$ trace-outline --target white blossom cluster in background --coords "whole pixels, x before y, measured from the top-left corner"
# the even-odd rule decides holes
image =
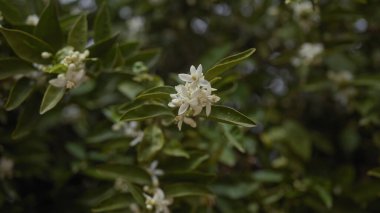
[[[197,69],[192,65],[190,69],[190,74],[179,74],[179,79],[185,82],[185,85],[181,84],[176,86],[175,88],[177,92],[176,94],[171,94],[172,101],[167,105],[174,108],[179,107],[178,114],[176,117],[176,121],[178,122],[178,127],[180,131],[183,122],[193,127],[196,127],[196,121],[190,117],[194,117],[201,113],[204,107],[206,108],[206,115],[209,116],[211,112],[211,106],[220,100],[221,98],[211,93],[217,89],[212,88],[210,82],[205,79],[202,70],[202,65],[199,65]]]
[[[158,163],[157,159],[150,164],[149,168],[147,168],[148,173],[151,175],[152,183],[152,187],[146,186],[144,188],[145,193],[144,193],[146,208],[149,210],[154,210],[155,213],[170,213],[170,210],[168,206],[172,204],[173,203],[173,199],[169,198],[166,197],[164,192],[159,186],[159,181],[158,176],[160,176],[164,174],[163,170],[157,168],[158,164]]]
[[[338,102],[343,105],[347,105],[352,97],[356,96],[358,92],[357,92],[356,88],[349,84],[352,82],[354,78],[353,74],[349,71],[345,70],[337,72],[338,71],[329,71],[327,74],[328,79],[334,83],[335,83],[335,87],[333,87],[334,91],[334,99]]]
[[[307,0],[308,1],[296,2],[291,3],[291,5],[293,12],[294,19],[298,22],[304,31],[309,31],[313,25],[314,24],[319,22],[320,18],[318,7],[315,5],[314,7],[311,1]]]
[[[134,121],[130,121],[132,122],[121,122],[115,123],[112,127],[113,130],[116,131],[121,131],[124,135],[128,137],[132,137],[134,139],[130,142],[130,146],[134,146],[141,142],[142,141],[144,137],[144,133],[143,131],[139,129],[138,122]]]
[[[56,87],[63,88],[71,89],[76,87],[83,83],[87,78],[85,74],[85,62],[89,55],[90,54],[88,50],[83,51],[85,52],[74,51],[74,48],[69,46],[62,49],[57,53],[59,64],[64,66],[66,72],[59,74],[56,78],[49,81],[50,84]],[[50,58],[52,54],[44,52],[40,55],[44,58]]]
[[[314,62],[318,55],[319,56],[324,50],[324,48],[322,44],[320,43],[304,43],[300,48],[298,52],[298,57],[294,57],[292,60],[292,64],[295,66],[300,66],[301,64],[306,65],[308,65]]]
[[[30,15],[26,18],[25,23],[27,25],[33,26],[37,26],[39,21],[39,17],[35,14],[31,15]]]

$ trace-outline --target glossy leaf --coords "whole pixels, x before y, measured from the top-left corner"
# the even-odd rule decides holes
[[[43,114],[55,107],[62,98],[65,92],[65,88],[60,88],[49,85],[45,92],[40,108],[40,114]]]
[[[205,196],[210,195],[212,194],[209,189],[205,186],[204,185],[188,183],[177,183],[179,184],[174,184],[164,187],[165,194],[169,197],[176,197],[195,196]]]
[[[113,45],[114,45],[117,40],[118,36],[118,34],[116,34],[95,44],[90,47],[89,48],[90,53],[90,57],[100,57],[104,55],[109,51],[106,50],[110,50],[112,46]]]
[[[83,51],[85,48],[87,44],[88,28],[87,19],[86,15],[80,15],[74,25],[72,27],[68,35],[68,42],[67,40],[68,45],[74,47],[74,49],[78,50],[79,51]]]
[[[26,99],[32,92],[34,88],[34,82],[31,80],[27,78],[23,78],[19,80],[15,83],[15,84],[11,91],[6,104],[5,107],[7,111],[12,110],[16,108],[23,103]]]
[[[241,62],[246,59],[254,53],[256,49],[254,47],[243,52],[233,55],[230,56],[223,59],[211,68],[205,73],[205,77],[207,80],[211,80],[221,75],[225,72],[232,68]]]
[[[5,79],[9,77],[14,76],[20,74],[26,74],[31,72],[36,71],[36,69],[28,63],[26,63],[26,62],[16,58],[1,58],[0,61],[0,80]]]
[[[202,116],[219,122],[236,125],[246,127],[253,127],[255,126],[255,122],[243,114],[232,108],[230,108],[225,106],[217,105],[213,105],[212,107],[211,114],[207,117],[203,112]]]
[[[32,63],[36,63],[45,64],[50,62],[50,60],[41,58],[41,52],[53,52],[52,47],[43,41],[39,39],[32,35],[22,31],[3,28],[0,27],[0,31],[4,36],[8,43],[16,54],[17,55],[24,60]]]
[[[62,47],[63,41],[63,36],[59,21],[58,20],[57,10],[55,2],[55,1],[50,0],[49,3],[43,11],[37,26],[36,25],[35,31],[35,35],[49,44],[56,50],[60,49]]]
[[[160,116],[173,116],[173,115],[172,111],[168,108],[162,105],[154,104],[144,104],[146,105],[139,106],[135,108],[133,108],[128,111],[122,116],[121,120],[126,121],[136,121],[143,120]]]
[[[109,11],[107,5],[106,1],[103,1],[103,2],[98,11],[95,18],[94,25],[94,37],[95,43],[97,43],[111,36],[111,20]]]
[[[20,113],[18,118],[16,127],[14,131],[12,133],[12,139],[18,139],[27,136],[33,129],[36,125],[37,121],[39,117],[38,112],[38,107],[36,104],[32,103],[22,109]]]

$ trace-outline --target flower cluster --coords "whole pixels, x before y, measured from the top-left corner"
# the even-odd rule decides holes
[[[298,22],[304,31],[308,31],[313,27],[315,23],[318,23],[320,19],[319,10],[316,4],[314,7],[311,1],[304,1],[302,2],[295,2],[291,4],[293,11],[293,15],[296,22]]]
[[[298,66],[302,63],[303,64],[308,65],[314,62],[317,57],[318,56],[323,52],[324,48],[322,44],[318,43],[304,43],[301,47],[298,52],[298,57],[293,58],[292,61],[293,65]]]
[[[89,55],[89,51],[87,49],[82,53],[78,51],[74,51],[74,47],[65,47],[57,53],[59,64],[63,66],[66,72],[59,74],[56,78],[49,81],[50,84],[56,87],[71,89],[78,86],[86,80],[85,69],[85,61]],[[44,52],[40,55],[45,58],[50,57],[49,53]]]
[[[174,108],[179,107],[177,119],[179,131],[181,128],[183,122],[193,127],[196,127],[196,123],[194,119],[191,118],[201,113],[204,107],[206,108],[206,115],[209,116],[211,112],[211,105],[219,101],[221,99],[217,96],[211,93],[217,89],[212,88],[210,82],[205,79],[202,70],[202,65],[199,65],[197,69],[192,65],[190,69],[190,74],[179,74],[180,80],[184,81],[185,85],[181,84],[175,87],[177,93],[170,95],[172,99],[168,106]]]

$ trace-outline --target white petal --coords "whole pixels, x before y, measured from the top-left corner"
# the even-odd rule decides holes
[[[201,86],[206,87],[210,87],[211,89],[211,86],[209,82],[210,81],[208,81],[204,79],[200,79],[199,83],[200,85]]]
[[[180,74],[178,75],[181,80],[185,82],[192,82],[192,80],[191,75],[185,74]]]
[[[58,76],[58,78],[50,80],[49,83],[54,86],[57,87],[62,88],[66,86],[66,80],[63,78],[59,78]]]
[[[177,125],[179,130],[181,131],[181,127],[182,127],[183,120],[179,120]]]
[[[197,74],[203,74],[202,71],[203,69],[201,64],[200,63],[197,69]]]
[[[191,118],[185,117],[184,120],[184,122],[194,128],[197,126],[195,121]]]
[[[208,102],[206,106],[206,115],[209,116],[211,112],[211,104]]]
[[[189,106],[189,103],[185,103],[181,105],[178,111],[178,115],[180,115],[184,114],[187,110]]]
[[[195,74],[197,70],[196,70],[195,66],[192,65],[190,68],[190,72],[191,74]]]
[[[195,116],[199,114],[199,112],[200,114],[203,108],[200,106],[196,106],[191,108],[194,110],[193,116]]]

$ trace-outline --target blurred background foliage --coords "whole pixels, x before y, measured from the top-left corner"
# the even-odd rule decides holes
[[[138,41],[142,51],[160,47],[160,57],[145,63],[152,79],[148,86],[123,75],[105,73],[74,91],[59,106],[36,121],[29,136],[12,139],[11,134],[16,125],[20,110],[8,112],[2,107],[0,111],[0,154],[4,165],[12,158],[13,174],[2,173],[0,200],[0,212],[87,212],[107,199],[106,191],[113,187],[113,182],[97,180],[88,169],[105,162],[138,163],[141,167],[154,158],[160,159],[160,167],[166,172],[182,170],[216,174],[208,186],[214,195],[200,198],[182,198],[171,206],[173,212],[379,212],[380,172],[375,168],[379,166],[380,132],[380,39],[380,4],[375,0],[316,0],[312,1],[248,0],[221,1],[211,0],[143,0],[108,0],[107,4],[110,10],[113,32],[120,32],[119,40]],[[165,141],[155,138],[156,147],[144,154],[145,146],[152,146],[143,142],[138,150],[129,147],[128,142],[132,139],[112,131],[113,120],[107,107],[133,99],[139,91],[164,82],[174,86],[177,73],[187,72],[189,65],[201,63],[206,70],[223,57],[253,47],[257,49],[255,54],[239,66],[217,86],[225,104],[238,109],[256,120],[257,126],[249,129],[205,122],[195,129],[178,132],[171,128],[156,130],[153,124],[141,124],[150,127],[147,131],[162,131],[166,135]],[[68,20],[80,12],[87,11],[90,27],[101,1],[85,0],[60,0],[59,8],[61,20]],[[18,6],[20,15],[40,14],[46,2],[42,0],[15,0],[11,3]],[[4,106],[13,81],[2,80],[0,87],[0,102]],[[24,112],[31,122],[38,104],[30,100]],[[311,50],[304,44],[317,44],[321,51],[308,58]],[[197,176],[189,182],[209,182]],[[135,161],[136,151],[147,158]],[[162,182],[171,183],[170,176],[164,176]],[[302,9],[296,7],[306,2],[310,5]],[[117,212],[131,212],[126,206]],[[4,48],[2,55],[10,54]]]

